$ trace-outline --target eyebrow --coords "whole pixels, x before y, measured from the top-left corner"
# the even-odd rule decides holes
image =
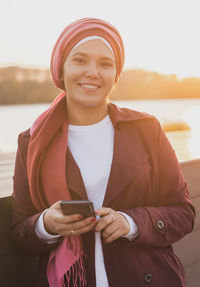
[[[72,54],[72,58],[74,56],[82,56],[87,57],[88,55],[89,54],[78,52],[74,52],[76,53]],[[113,59],[109,57],[103,57],[105,56],[101,57],[101,60],[108,60],[114,62],[114,60]]]

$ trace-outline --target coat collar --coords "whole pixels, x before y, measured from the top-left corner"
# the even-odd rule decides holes
[[[120,122],[124,122],[135,121],[140,120],[153,118],[154,117],[146,113],[128,109],[126,108],[121,108],[115,105],[116,104],[109,103],[108,106],[108,113],[110,117],[114,127],[115,129]]]
[[[153,118],[147,114],[134,111],[127,109],[122,109],[113,104],[108,104],[108,112],[112,122],[115,130],[114,141],[114,146],[113,157],[110,174],[104,200],[103,206],[108,206],[111,202],[123,189],[133,178],[137,176],[147,158],[141,150],[141,139],[136,129],[135,131],[131,131],[131,134],[128,135],[126,129],[120,128],[120,123],[148,119]],[[76,193],[80,198],[84,199],[88,199],[87,195],[81,174],[80,170],[68,147],[67,154],[67,166],[66,164],[67,181],[69,189]],[[134,149],[132,144],[134,141]]]

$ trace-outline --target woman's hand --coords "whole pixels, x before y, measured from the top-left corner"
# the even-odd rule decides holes
[[[50,234],[55,235],[67,236],[76,235],[80,235],[89,231],[93,229],[96,223],[96,219],[95,217],[91,217],[82,219],[84,217],[83,216],[79,214],[71,215],[64,215],[60,206],[60,201],[54,203],[45,213],[43,218],[45,230]]]
[[[121,214],[117,212],[110,208],[107,208],[103,207],[95,211],[96,215],[100,215],[101,217],[97,223],[95,227],[95,231],[98,232],[102,231],[102,237],[104,238],[104,242],[109,243],[115,240],[120,237],[125,235],[129,233],[130,227],[128,222],[126,218]]]

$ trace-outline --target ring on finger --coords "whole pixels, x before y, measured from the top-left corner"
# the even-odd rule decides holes
[[[75,231],[73,230],[70,231],[72,236],[73,234],[74,236]]]

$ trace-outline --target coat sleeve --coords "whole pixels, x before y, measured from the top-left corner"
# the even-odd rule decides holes
[[[154,148],[154,158],[156,158],[155,165],[156,181],[154,193],[155,195],[155,204],[152,206],[139,207],[123,211],[131,216],[137,225],[139,230],[139,235],[132,242],[132,244],[145,244],[160,247],[166,247],[176,242],[188,233],[192,231],[194,223],[195,211],[189,198],[188,187],[183,176],[182,172],[174,151],[159,123],[158,120],[154,119],[154,130],[150,132],[155,133]]]
[[[12,236],[14,244],[23,252],[27,254],[34,255],[40,255],[49,252],[57,244],[49,244],[44,240],[40,239],[36,234],[35,229],[35,225],[37,220],[40,215],[33,205],[29,194],[29,190],[27,177],[26,162],[28,144],[30,136],[28,131],[27,131],[19,135],[18,142],[18,147],[15,164],[15,168],[13,180],[14,180],[14,188],[12,196]]]

